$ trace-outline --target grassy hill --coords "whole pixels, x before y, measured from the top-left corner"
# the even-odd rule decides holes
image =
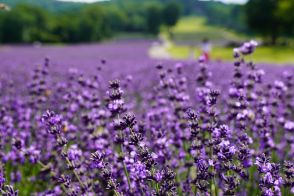
[[[167,30],[162,29],[161,35],[166,39],[168,39],[169,45],[166,49],[170,56],[177,59],[186,59],[191,57],[192,50],[195,58],[201,55],[201,51],[200,46],[201,40],[205,37],[211,40],[213,46],[211,54],[212,59],[217,60],[232,61],[233,59],[232,55],[233,47],[226,47],[226,43],[233,41],[238,43],[239,42],[245,41],[253,39],[249,37],[224,28],[207,24],[204,18],[194,17],[186,17],[181,19],[178,23],[173,29],[173,33],[174,35],[172,40],[168,38]],[[281,64],[286,63],[294,63],[294,47],[270,46],[259,46],[251,58],[256,62],[265,63],[277,63]]]
[[[266,46],[260,46],[253,55],[252,58],[253,61],[259,63],[265,63],[288,64],[293,64],[294,62],[294,48],[290,47],[284,47],[274,46],[270,47]],[[233,59],[233,48],[229,47],[213,47],[211,54],[211,58],[214,60],[228,61],[232,61]],[[176,59],[185,59],[189,58],[191,49],[189,46],[181,46],[173,45],[167,50],[170,55],[171,56]],[[201,55],[201,51],[199,47],[192,48],[196,57],[200,55]]]
[[[49,11],[55,12],[70,11],[74,10],[78,10],[84,5],[85,5],[84,3],[70,2],[64,2],[53,0],[1,0],[1,3],[4,3],[10,6],[11,7],[13,7],[19,4],[27,4],[37,6],[44,8]]]
[[[178,1],[182,8],[182,14],[186,16],[194,15],[195,16],[200,16],[206,18],[208,23],[216,25],[223,26],[230,28],[236,29],[240,31],[245,31],[245,23],[243,15],[243,10],[241,5],[233,4],[226,4],[216,1],[187,0],[183,1]],[[85,3],[65,2],[54,0],[2,0],[1,3],[5,3],[13,7],[18,4],[29,4],[41,7],[53,12],[62,12],[72,10],[77,10],[86,4]],[[153,4],[155,3],[160,4],[164,4],[175,0],[115,0],[111,0],[106,2],[100,2],[98,3],[117,6],[121,8],[132,8],[134,4],[136,8],[143,6],[147,4]]]
[[[213,41],[221,44],[228,41],[242,41],[244,38],[244,36],[239,36],[241,35],[222,27],[210,25],[207,25],[207,21],[204,17],[191,17],[186,17],[182,18],[172,30],[173,34],[173,40],[177,43],[187,43],[191,44],[200,43],[203,38],[205,37]]]

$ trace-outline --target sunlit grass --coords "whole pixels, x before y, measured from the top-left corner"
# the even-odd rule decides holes
[[[282,64],[287,63],[294,63],[294,48],[288,47],[280,47],[276,46],[274,47],[262,46],[257,48],[256,52],[252,55],[252,59],[256,62],[269,63],[278,63]],[[180,46],[172,45],[168,50],[168,51],[173,58],[180,59],[186,59],[191,57],[192,50],[194,51],[193,53],[195,58],[201,55],[201,51],[199,47],[195,47],[193,48],[189,46]],[[232,54],[233,48],[221,47],[214,47],[211,53],[211,58],[215,60],[217,60],[232,61],[233,59]]]
[[[174,37],[173,35],[173,40],[177,42],[185,41],[190,40],[193,42],[199,42],[205,37],[213,41],[222,41],[231,40],[238,41],[244,38],[244,36],[242,36],[234,32],[224,28],[215,26],[207,25],[206,22],[205,18],[192,16],[194,17],[185,17],[179,20],[177,24],[172,30]]]
[[[251,39],[245,36],[221,27],[213,26],[206,24],[205,18],[197,17],[183,17],[172,30],[173,34],[173,41],[169,38],[167,33],[165,29],[162,29],[161,35],[170,42],[169,46],[167,50],[171,57],[177,59],[191,59],[192,57],[196,58],[201,55],[201,50],[199,46],[203,37],[207,38],[215,45],[212,50],[211,54],[211,58],[214,60],[232,61],[233,59],[232,55],[233,47],[221,47],[229,41],[235,41],[240,42]],[[268,63],[280,63],[278,64],[294,63],[294,47],[270,46],[261,46],[257,48],[257,51],[253,54],[252,58],[255,62]],[[182,46],[179,43],[184,42]]]

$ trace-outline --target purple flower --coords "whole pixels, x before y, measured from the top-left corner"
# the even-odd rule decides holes
[[[13,186],[9,185],[5,185],[4,188],[5,189],[0,189],[2,195],[5,196],[18,196],[18,190],[14,190]]]
[[[95,151],[97,152],[91,154],[91,158],[89,159],[93,162],[91,164],[93,168],[101,169],[105,167],[104,158],[105,158],[105,154],[98,151]]]
[[[290,121],[287,121],[284,126],[284,128],[288,130],[289,131],[294,132],[294,122]]]
[[[267,172],[264,176],[263,179],[265,184],[270,184],[268,185],[273,184],[273,178],[271,174],[272,173]]]
[[[30,148],[26,149],[26,155],[29,156],[29,161],[32,163],[37,163],[38,159],[39,161],[40,155],[40,150],[36,150],[32,145]]]
[[[242,53],[244,55],[249,55],[253,53],[255,49],[258,45],[258,43],[256,41],[252,40],[249,42],[245,42],[239,49],[240,53]],[[236,49],[233,51],[238,52]]]
[[[73,145],[68,149],[67,156],[70,161],[72,161],[79,160],[82,155],[82,151],[79,149],[77,145]]]
[[[98,46],[93,45],[90,52],[84,46],[68,46],[57,50],[50,46],[50,50],[45,46],[34,51],[35,58],[24,55],[30,53],[29,45],[24,52],[14,45],[0,54],[2,65],[10,64],[9,58],[14,58],[13,66],[5,68],[1,67],[0,82],[0,159],[0,195],[15,195],[19,193],[6,183],[15,183],[20,189],[19,195],[25,194],[21,181],[31,181],[33,185],[30,194],[37,195],[176,195],[246,195],[255,194],[250,191],[259,187],[261,195],[281,195],[282,191],[294,190],[294,177],[292,155],[294,151],[293,120],[294,96],[294,69],[286,66],[278,67],[258,65],[246,60],[246,56],[252,54],[257,46],[257,42],[251,41],[234,50],[234,63],[212,62],[208,65],[200,56],[199,62],[185,61],[178,63],[171,61],[156,65],[157,76],[150,67],[155,61],[146,61],[149,42],[145,42],[143,47],[140,42],[124,44],[118,43],[104,43]],[[53,55],[55,66],[48,67],[48,58],[43,65],[33,70],[33,76],[26,86],[29,66],[20,68],[17,64],[28,65],[32,59],[37,59],[45,53]],[[81,54],[88,54],[84,61],[76,57],[72,63],[66,58],[68,50],[73,55],[71,47],[76,47]],[[97,66],[97,55],[91,55],[91,50],[100,55]],[[127,55],[125,47],[132,52]],[[119,78],[108,83],[111,78]],[[84,65],[81,71],[79,65]],[[68,72],[69,67],[74,67]],[[283,164],[277,164],[282,160]],[[18,60],[21,55],[25,56]]]
[[[54,112],[48,111],[44,114],[42,118],[42,122],[45,124],[47,132],[54,135],[57,135],[61,133],[63,127],[62,122],[62,117],[60,115],[56,115]]]
[[[130,167],[130,172],[131,178],[137,181],[138,180],[142,181],[143,180],[147,180],[145,179],[151,175],[149,171],[147,170],[145,165],[143,163],[139,162],[138,162],[134,164],[133,165],[131,169]]]
[[[0,187],[3,187],[4,184],[6,180],[5,181],[3,170],[2,172],[2,168],[0,168]]]
[[[266,189],[262,191],[262,196],[274,196],[274,192],[270,189]]]
[[[260,155],[262,156],[256,158],[256,162],[254,163],[258,166],[258,170],[262,173],[266,173],[272,170],[272,165],[273,164],[269,163],[269,159],[267,158],[265,154]]]

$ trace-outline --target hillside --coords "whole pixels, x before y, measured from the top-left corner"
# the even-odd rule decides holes
[[[83,3],[63,2],[54,0],[1,0],[1,2],[6,4],[10,6],[11,7],[13,7],[19,4],[28,4],[36,6],[41,7],[49,11],[56,12],[69,11],[73,10],[77,10],[81,8],[84,4],[85,3]]]
[[[244,10],[242,5],[236,4],[226,4],[221,2],[215,1],[190,0],[189,0],[182,1],[178,1],[182,8],[182,14],[185,16],[200,16],[206,18],[207,23],[233,29],[239,31],[243,32],[247,30],[246,27]],[[125,6],[129,4],[149,4],[159,2],[163,4],[175,1],[173,0],[147,0],[149,1],[143,0],[112,0],[111,3],[116,4],[121,6]]]
[[[234,29],[238,31],[246,31],[245,21],[244,19],[242,7],[241,5],[233,4],[225,4],[220,2],[214,1],[187,0],[186,0],[184,1],[180,1],[181,6],[183,15],[188,16],[188,15],[201,16],[207,18],[207,23],[221,26]],[[84,3],[64,2],[53,0],[2,0],[1,2],[5,3],[12,7],[20,3],[25,4],[29,4],[41,7],[53,12],[60,12],[67,11],[78,10],[85,5]],[[118,0],[112,0],[108,2],[99,3],[99,4],[110,6],[116,6],[122,8],[122,7],[126,8],[140,5],[141,6],[154,3],[163,4],[170,2],[175,0],[119,0]]]

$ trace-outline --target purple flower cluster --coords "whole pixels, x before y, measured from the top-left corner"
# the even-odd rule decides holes
[[[166,62],[155,65],[154,71],[130,72],[122,71],[111,76],[116,75],[118,79],[108,82],[104,69],[108,62],[104,60],[99,64],[99,68],[89,74],[77,69],[72,69],[60,77],[51,66],[48,58],[42,66],[34,70],[28,85],[16,84],[1,76],[0,115],[0,191],[1,195],[96,195],[159,195],[262,195],[266,196],[294,194],[294,73],[293,69],[286,67],[278,71],[266,72],[270,69],[261,69],[247,58],[257,48],[257,42],[251,41],[234,50],[234,64],[228,68],[216,67],[207,64],[201,59],[197,62],[184,62],[180,63]],[[222,69],[226,70],[227,75],[223,75]]]
[[[258,166],[258,170],[261,175],[261,177],[259,186],[260,186],[262,190],[261,194],[264,195],[281,195],[281,192],[280,187],[283,183],[283,180],[279,173],[280,169],[280,168],[279,164],[271,163],[270,164],[269,160],[264,153],[261,156],[256,158],[256,165]]]

